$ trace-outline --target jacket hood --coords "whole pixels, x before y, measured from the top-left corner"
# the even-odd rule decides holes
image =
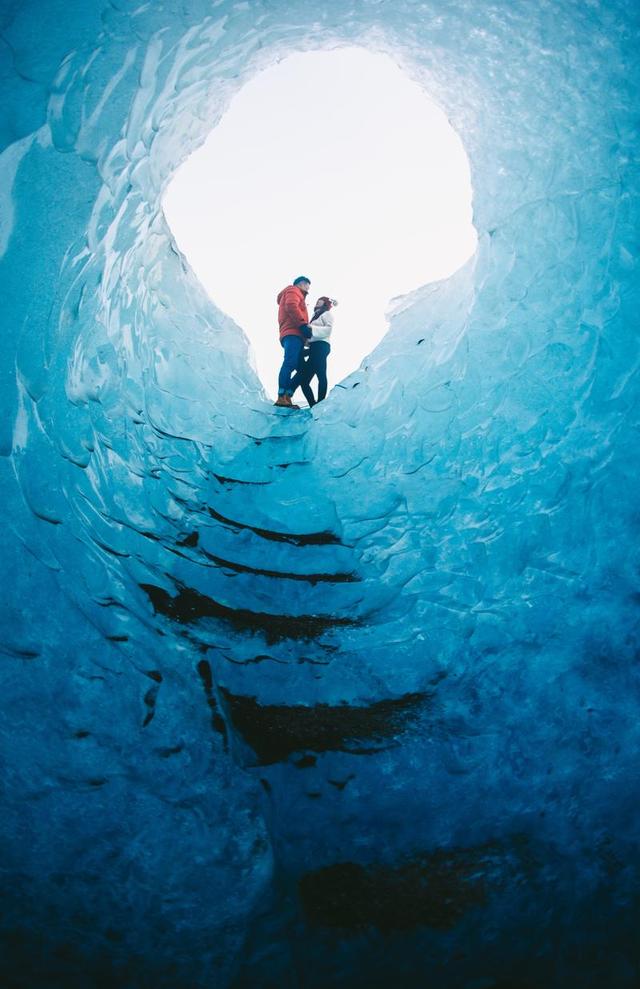
[[[277,297],[277,303],[280,304],[281,300],[286,293],[292,290],[297,292],[301,295],[303,299],[305,298],[304,294],[301,289],[297,286],[290,284],[280,291]]]

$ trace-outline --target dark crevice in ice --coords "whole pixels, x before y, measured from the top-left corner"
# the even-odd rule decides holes
[[[270,484],[270,481],[243,480],[219,475],[214,473],[212,476],[216,478],[217,481],[224,485],[235,485],[258,486],[266,486]]]
[[[486,904],[491,889],[524,881],[517,845],[495,841],[468,848],[445,848],[420,854],[394,865],[384,864],[364,865],[349,861],[336,863],[307,873],[299,879],[299,893],[307,919],[312,924],[357,932],[373,927],[386,934],[414,929],[422,925],[444,931],[454,927],[469,910]]]
[[[328,531],[315,532],[300,534],[281,532],[266,529],[229,519],[209,506],[208,511],[213,518],[232,529],[237,530],[246,529],[267,540],[301,546],[326,545],[344,545],[336,534]]]
[[[286,579],[306,582],[314,585],[318,583],[348,583],[359,582],[360,578],[352,572],[318,573],[303,574],[287,571],[278,571],[254,567],[248,565],[232,562],[203,551],[207,559],[224,569],[229,569],[239,573],[246,573],[273,578]]]
[[[398,698],[379,701],[366,706],[358,706],[345,703],[337,705],[319,704],[311,706],[263,705],[255,697],[235,695],[225,688],[220,689],[232,725],[254,752],[260,764],[264,765],[285,760],[293,753],[308,750],[319,753],[331,751],[346,751],[356,754],[367,754],[377,751],[377,746],[390,742],[398,735],[407,730],[429,703],[430,695],[425,692],[411,693]],[[363,749],[359,743],[376,743]]]
[[[145,694],[144,699],[144,703],[147,709],[147,713],[143,722],[143,727],[146,727],[153,719],[155,715],[156,702],[159,689],[159,686],[153,686]]]
[[[312,585],[319,583],[351,583],[360,582],[361,578],[354,571],[341,571],[330,573],[323,572],[301,573],[290,571],[267,569],[232,561],[202,549],[200,556],[224,570],[229,570],[239,573],[245,573],[279,579],[285,579],[306,582]],[[186,559],[194,559],[193,557],[180,552],[175,547],[196,549],[199,544],[199,534],[196,530],[176,542],[174,547],[168,546],[171,552]]]
[[[140,587],[148,596],[155,611],[180,624],[191,624],[208,618],[219,619],[229,624],[236,630],[247,633],[261,632],[269,643],[289,638],[294,639],[316,638],[335,627],[354,626],[358,624],[356,619],[333,616],[271,614],[243,608],[234,608],[224,605],[210,597],[174,581],[178,594],[173,597],[163,588],[143,582]]]
[[[211,724],[213,729],[218,733],[222,735],[226,743],[227,737],[227,731],[225,723],[219,711],[215,695],[214,688],[213,674],[209,662],[203,659],[197,665],[197,671],[200,677],[204,690],[206,699],[211,715]]]

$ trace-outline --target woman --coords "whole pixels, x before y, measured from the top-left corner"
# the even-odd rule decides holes
[[[333,326],[333,316],[332,309],[337,305],[337,301],[323,295],[317,301],[314,308],[314,313],[309,323],[312,333],[308,343],[308,357],[302,361],[298,368],[298,372],[291,381],[291,388],[295,391],[296,387],[301,387],[305,397],[311,407],[324,399],[327,393],[327,375],[326,364],[331,348],[329,341]],[[318,379],[318,399],[314,398],[310,383],[315,375]]]

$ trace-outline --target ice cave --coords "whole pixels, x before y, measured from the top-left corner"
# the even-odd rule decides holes
[[[638,122],[640,11],[630,0],[361,0],[347,5],[330,0],[1,0],[2,77],[0,181],[2,550],[1,715],[2,758],[0,971],[7,989],[602,989],[635,989],[640,979],[639,743],[638,392]],[[407,295],[380,344],[316,412],[292,416],[274,411],[250,366],[244,332],[209,299],[173,242],[160,205],[163,191],[180,163],[204,141],[241,85],[286,54],[347,45],[386,53],[441,106],[465,145],[472,171],[478,251],[455,276]]]

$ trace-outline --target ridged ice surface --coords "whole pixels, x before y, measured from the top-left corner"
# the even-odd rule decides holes
[[[16,988],[341,987],[634,987],[638,977],[638,502],[638,14],[628,2],[297,2],[4,0],[1,11],[0,240],[2,291],[0,459],[4,510],[1,663],[3,973]],[[454,278],[405,298],[383,342],[316,412],[288,416],[269,405],[248,362],[245,335],[206,298],[172,242],[159,201],[175,167],[205,138],[245,79],[288,52],[344,44],[388,52],[442,105],[463,141],[471,163],[478,252]]]

